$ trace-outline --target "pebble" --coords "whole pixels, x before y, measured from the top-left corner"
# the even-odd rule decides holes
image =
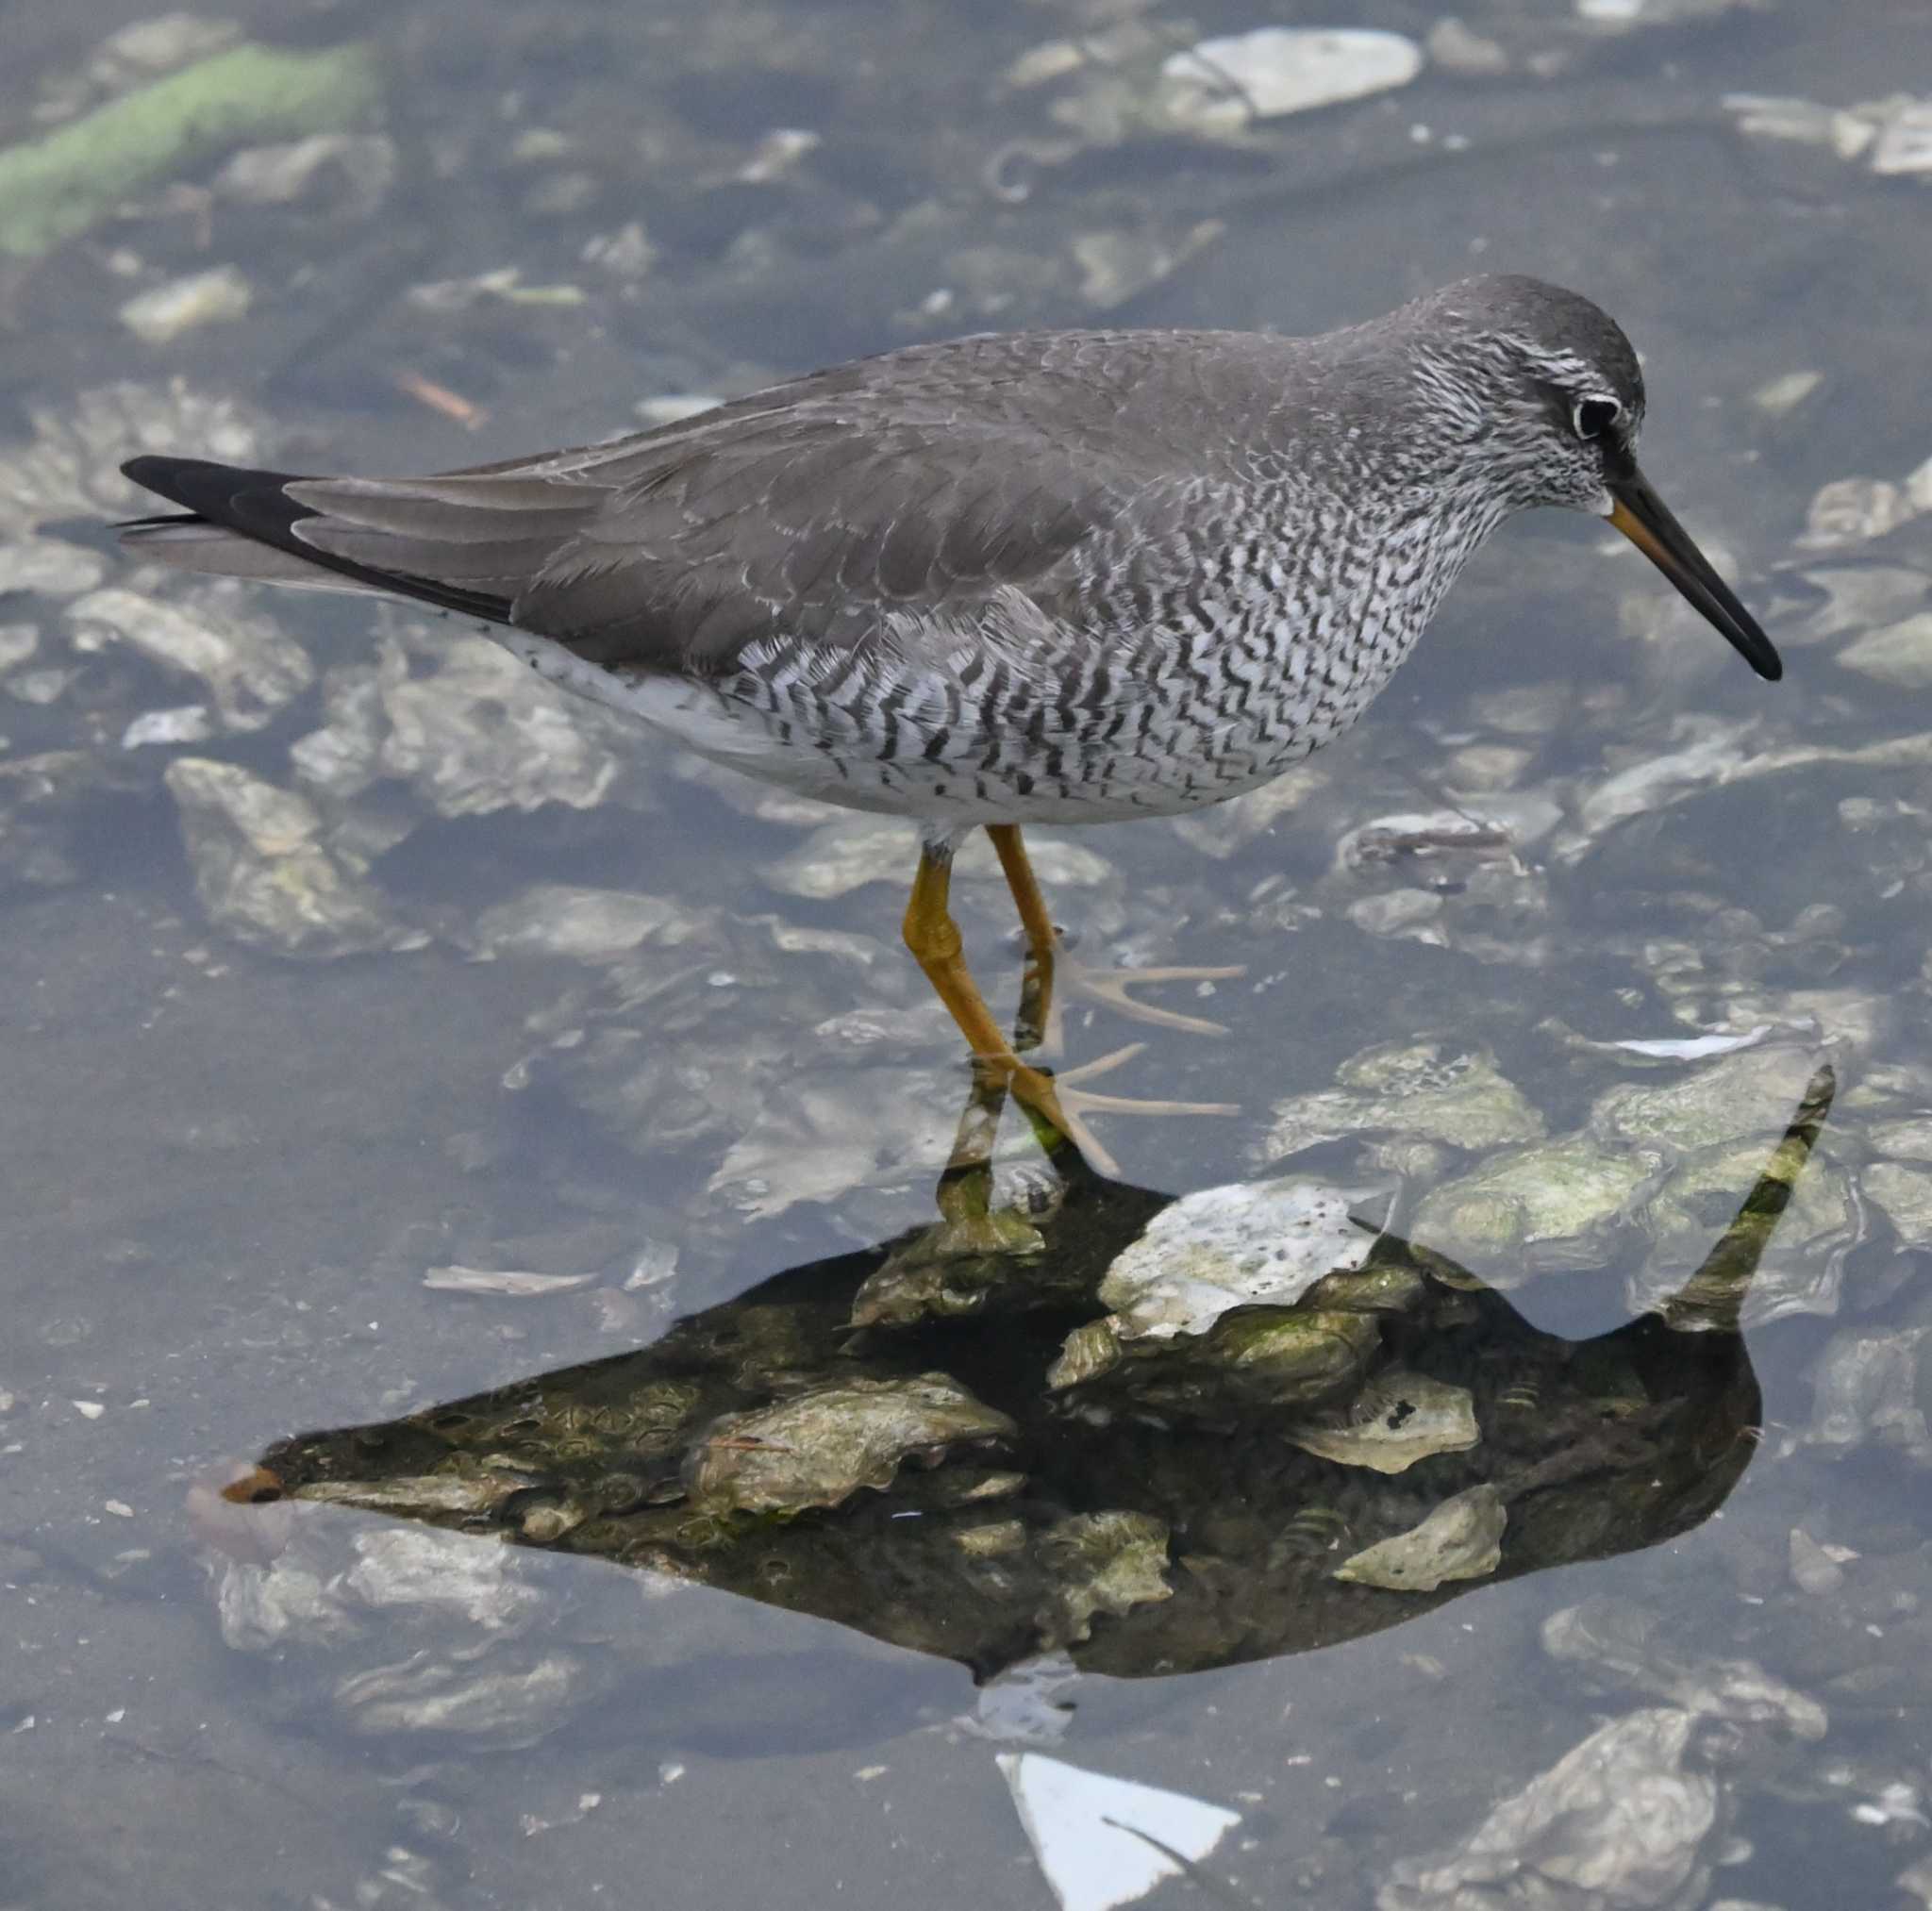
[[[1840,652],[1840,664],[1889,684],[1909,690],[1932,689],[1932,612],[1924,612],[1869,633]]]
[[[1869,159],[1872,172],[1888,175],[1932,174],[1932,101],[1906,100],[1896,103],[1889,117],[1883,122]]]
[[[51,597],[70,596],[94,589],[106,574],[106,561],[96,554],[54,539],[29,538],[17,542],[0,544],[0,597],[18,590]]]
[[[1786,373],[1769,380],[1753,391],[1751,401],[1758,409],[1774,418],[1781,418],[1794,410],[1815,392],[1824,380],[1823,372],[1808,369]]]
[[[1789,1545],[1790,1571],[1793,1583],[1802,1592],[1816,1596],[1838,1592],[1846,1578],[1842,1566],[1801,1527],[1794,1527],[1790,1532]]]
[[[149,745],[169,745],[202,742],[213,733],[208,706],[197,704],[147,712],[131,720],[121,737],[122,749],[133,749]]]
[[[430,1290],[514,1299],[540,1298],[583,1288],[596,1277],[591,1274],[557,1274],[477,1269],[455,1264],[428,1269],[422,1284]]]
[[[236,320],[245,315],[252,302],[252,290],[243,274],[230,265],[179,278],[134,296],[121,307],[119,314],[122,324],[149,344],[165,344],[202,325]]]
[[[558,884],[541,884],[488,909],[477,919],[475,936],[478,953],[488,956],[556,955],[589,962],[606,961],[647,943],[674,945],[688,939],[698,922],[694,913],[676,902],[642,893]]]

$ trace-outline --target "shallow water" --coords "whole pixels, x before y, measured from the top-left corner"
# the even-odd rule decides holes
[[[65,240],[0,253],[0,881],[7,953],[0,1568],[12,1650],[0,1691],[0,1905],[1051,1904],[997,1754],[1025,1752],[1239,1813],[1240,1823],[1141,1819],[1191,1859],[1153,1898],[1338,1907],[1928,1904],[1925,1270],[1932,1235],[1930,476],[1923,362],[1932,196],[1899,104],[1837,121],[1725,101],[1795,96],[1828,110],[1932,91],[1932,28],[1914,8],[1653,2],[1614,22],[1528,0],[1474,0],[1458,39],[1402,5],[1324,16],[1429,41],[1410,84],[1213,138],[1159,106],[1162,59],[1254,14],[1122,5],[411,5],[237,8],[234,32],[310,50],[369,45],[372,103],[242,139],[334,144],[229,174],[235,141],[155,163]],[[138,574],[98,530],[136,500],[106,474],[133,450],[209,446],[283,468],[435,469],[628,428],[651,408],[921,337],[1032,322],[1323,327],[1481,268],[1534,271],[1599,297],[1647,356],[1646,468],[1785,649],[1786,682],[1764,687],[1594,523],[1542,518],[1506,529],[1358,731],[1258,797],[1187,822],[1041,834],[1040,870],[1083,952],[1134,964],[1246,964],[1241,981],[1145,993],[1229,1026],[1210,1040],[1067,1008],[1067,1063],[1147,1038],[1109,1087],[1241,1106],[1234,1119],[1102,1122],[1122,1171],[1010,1223],[1028,1255],[941,1262],[941,1320],[847,1321],[885,1247],[927,1225],[968,1081],[948,1025],[895,941],[911,834],[774,798],[546,695],[451,619]],[[1085,1392],[1048,1386],[1067,1335],[1124,1302],[1098,1283],[1168,1198],[1287,1173],[1316,1177],[1436,1259],[1376,1344],[1474,1400],[1481,1440],[1388,1477],[1286,1443],[1283,1397],[1129,1355]],[[224,50],[177,25],[102,52],[134,9],[17,0],[0,25],[0,149]],[[745,1476],[831,1437],[757,1413],[839,1384],[838,1411],[938,1371],[995,1419],[919,1422],[747,1503]],[[1507,1504],[1500,1558],[1430,1594],[1335,1581],[1333,1567],[1473,1486]],[[226,266],[247,313],[142,338],[119,314],[135,296]],[[961,918],[990,996],[1010,999],[1021,969],[991,861],[960,873]],[[1822,1062],[1835,1089],[1776,1188],[1753,1190]],[[1651,1316],[1703,1266],[1745,1324]],[[1071,1863],[1096,1904],[1105,1870],[1156,1849],[1101,1825]],[[1752,1044],[1660,1057],[1611,1046],[1711,1035]],[[1009,1172],[1054,1178],[1009,1114]],[[529,1382],[514,1411],[436,1408]]]

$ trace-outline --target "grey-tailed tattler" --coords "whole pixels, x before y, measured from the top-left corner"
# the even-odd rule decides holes
[[[832,803],[915,819],[924,834],[904,937],[974,1051],[1023,1102],[1100,1158],[1083,1116],[1183,1106],[1099,1094],[1022,1059],[978,993],[948,907],[951,855],[981,824],[993,839],[1034,956],[1050,974],[1058,936],[1022,846],[1022,826],[1174,815],[1249,791],[1351,726],[1410,650],[1470,555],[1506,517],[1536,506],[1598,513],[1635,543],[1763,678],[1781,674],[1775,649],[1642,476],[1634,456],[1646,403],[1637,357],[1619,325],[1583,296],[1528,277],[1490,275],[1452,284],[1373,321],[1314,337],[1183,330],[1041,330],[917,344],[779,384],[676,424],[595,444],[418,478],[312,477],[158,455],[130,460],[126,474],[182,509],[124,528],[138,554],[200,572],[413,598],[474,617],[535,671],[724,764]],[[1124,985],[1229,972],[1158,970],[1083,979],[1123,1012],[1182,1026],[1202,1023],[1134,1000]]]

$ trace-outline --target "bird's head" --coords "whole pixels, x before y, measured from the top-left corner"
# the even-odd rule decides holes
[[[1530,277],[1491,275],[1453,284],[1405,308],[1416,371],[1430,407],[1443,412],[1465,474],[1500,492],[1510,509],[1547,505],[1583,509],[1606,518],[1649,557],[1686,599],[1769,681],[1782,675],[1778,653],[1644,478],[1635,458],[1646,401],[1636,351],[1613,319],[1583,296]]]

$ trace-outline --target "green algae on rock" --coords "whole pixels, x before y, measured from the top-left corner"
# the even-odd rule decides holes
[[[45,138],[0,152],[0,254],[34,258],[98,223],[127,196],[153,183],[177,175],[243,141],[339,129],[364,120],[381,98],[379,69],[369,46],[354,43],[311,53],[244,43],[110,102]]]

